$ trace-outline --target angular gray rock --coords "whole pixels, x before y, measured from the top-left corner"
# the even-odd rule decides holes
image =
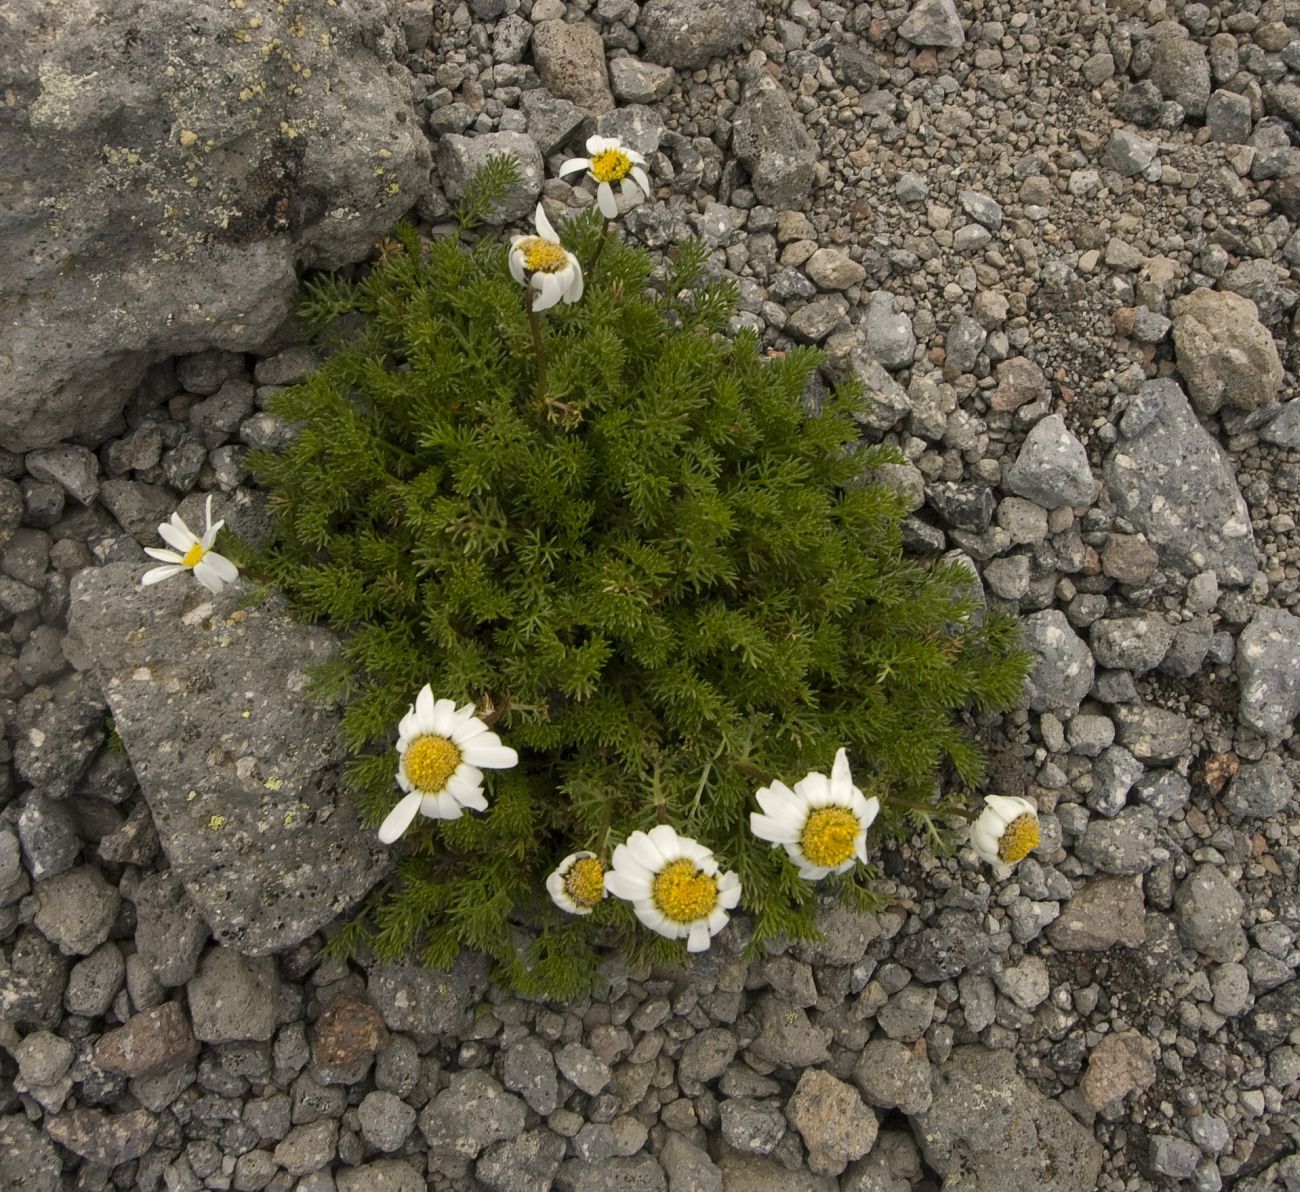
[[[1093,478],[1085,449],[1057,414],[1038,421],[1030,432],[1007,476],[1006,487],[1013,493],[1049,509],[1089,504],[1093,493]]]
[[[344,752],[335,709],[309,702],[304,694],[312,669],[334,656],[338,644],[327,632],[292,621],[278,599],[245,610],[239,585],[212,599],[184,575],[158,587],[140,588],[138,564],[118,563],[80,573],[72,585],[71,628],[97,672],[172,868],[220,942],[254,956],[292,947],[354,904],[388,871],[390,857],[358,823],[339,779]]]
[[[515,1138],[523,1132],[526,1118],[525,1104],[521,1099],[504,1091],[496,1080],[484,1070],[469,1070],[452,1073],[450,1085],[427,1104],[419,1116],[419,1127],[429,1147],[436,1152],[473,1159],[492,1143]]]
[[[497,132],[470,138],[448,133],[440,138],[437,158],[438,168],[447,198],[453,202],[460,201],[473,177],[491,156],[512,155],[520,166],[521,179],[484,218],[485,225],[500,226],[527,219],[532,216],[541,190],[544,172],[541,152],[532,137],[516,132]]]
[[[1096,1186],[1104,1153],[1090,1132],[1077,1122],[1064,1107],[1033,1090],[1019,1075],[1013,1053],[1005,1050],[992,1051],[979,1047],[960,1047],[934,1073],[932,1106],[913,1118],[914,1131],[927,1164],[942,1177],[962,1175],[963,1185],[972,1188],[1033,1188],[1041,1192],[1072,1192]]]
[[[1239,717],[1250,729],[1264,736],[1279,737],[1300,713],[1300,619],[1288,612],[1270,607],[1260,607],[1238,639],[1235,663],[1240,686]]]
[[[915,45],[954,48],[962,46],[965,41],[965,34],[953,0],[917,0],[911,11],[898,30],[900,36]]]
[[[1058,609],[1049,609],[1024,618],[1021,627],[1021,645],[1038,656],[1026,682],[1026,697],[1032,711],[1074,712],[1092,687],[1095,671],[1093,657],[1087,646],[1070,625],[1066,615]]]
[[[369,973],[367,994],[390,1030],[427,1038],[452,1034],[464,1028],[474,1003],[487,987],[489,966],[485,957],[478,953],[462,952],[450,970],[435,970],[410,961],[372,965]]]
[[[560,20],[543,20],[534,27],[532,45],[535,66],[544,86],[554,95],[571,101],[597,115],[610,111],[614,106],[605,61],[604,49],[600,33],[596,25]]]
[[[749,173],[754,192],[761,202],[780,209],[796,208],[803,205],[815,182],[818,150],[785,92],[771,76],[764,72],[746,85],[743,98],[733,124],[732,148],[737,158]]]
[[[1092,624],[1090,631],[1090,642],[1095,661],[1103,667],[1127,670],[1136,675],[1145,673],[1159,665],[1173,641],[1174,629],[1159,614],[1147,613],[1132,617],[1102,618]]]
[[[1245,904],[1243,898],[1220,868],[1207,863],[1199,866],[1181,882],[1174,894],[1174,917],[1184,942],[1201,954],[1221,963],[1237,961],[1245,955],[1247,943],[1242,921]]]
[[[107,940],[120,904],[119,893],[104,878],[98,870],[89,866],[80,866],[38,883],[35,891],[38,904],[34,924],[64,955],[87,956]]]
[[[1177,36],[1163,36],[1156,39],[1152,54],[1151,78],[1164,97],[1181,105],[1187,114],[1198,119],[1204,117],[1211,91],[1211,70],[1204,48],[1190,38]]]
[[[886,291],[876,291],[869,302],[865,320],[868,352],[886,369],[896,370],[911,366],[917,343],[911,320],[906,313],[894,310],[894,296]]]
[[[1146,382],[1119,422],[1122,437],[1105,459],[1104,478],[1116,511],[1144,533],[1164,564],[1192,576],[1213,567],[1221,584],[1240,586],[1250,583],[1258,568],[1250,514],[1237,484],[1233,468],[1223,451],[1196,418],[1182,389],[1172,379]]]
[[[1145,939],[1145,913],[1141,876],[1097,878],[1086,882],[1063,908],[1061,914],[1047,929],[1048,939],[1058,950],[1084,952],[1108,950],[1117,944],[1132,948],[1140,947]]]
[[[745,41],[757,37],[763,22],[762,12],[755,0],[649,0],[642,7],[637,27],[648,58],[661,65],[691,69],[706,66],[711,59],[731,53]]]
[[[1243,765],[1232,779],[1224,796],[1224,802],[1230,813],[1243,818],[1267,818],[1277,814],[1289,806],[1294,798],[1294,786],[1277,754],[1268,754],[1258,763]]]
[[[801,1074],[795,1091],[786,1105],[787,1120],[799,1134],[808,1152],[808,1169],[817,1174],[839,1176],[851,1161],[859,1158],[870,1151],[876,1140],[878,1125],[876,1117],[853,1086],[820,1069],[806,1069]]]
[[[1127,178],[1142,174],[1154,160],[1158,151],[1158,145],[1134,132],[1124,129],[1115,129],[1101,158],[1101,165]]]
[[[884,1109],[899,1109],[909,1116],[926,1110],[932,1101],[930,1064],[924,1054],[919,1054],[915,1048],[890,1039],[874,1039],[866,1044],[854,1065],[853,1079],[868,1104]]]
[[[1283,382],[1283,369],[1273,337],[1259,319],[1258,307],[1248,298],[1232,292],[1200,289],[1173,302],[1173,334],[1180,372],[1194,408],[1202,415],[1212,414],[1225,404],[1236,409],[1249,411],[1274,401]]]
[[[299,11],[274,6],[254,21],[222,0],[111,0],[107,4],[78,0],[57,6],[9,5],[0,14],[0,41],[8,48],[6,76],[12,116],[0,129],[0,158],[23,184],[0,209],[0,302],[25,316],[7,319],[0,335],[0,440],[19,451],[106,429],[152,362],[205,345],[242,351],[258,347],[291,310],[299,266],[333,267],[360,259],[429,185],[429,146],[412,106],[402,32],[393,0],[344,0]]]
[[[476,1163],[474,1173],[478,1181],[491,1192],[549,1192],[553,1185],[554,1176],[565,1156],[565,1140],[543,1127],[494,1144],[485,1150]]]
[[[246,959],[230,949],[217,947],[211,950],[204,959],[199,974],[188,983],[187,990],[194,1035],[200,1042],[225,1043],[249,1040],[266,1041],[273,1036],[276,1025],[276,1001],[279,984],[274,961],[270,958]]]

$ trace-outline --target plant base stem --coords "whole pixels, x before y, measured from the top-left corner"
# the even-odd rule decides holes
[[[546,402],[546,359],[541,330],[540,314],[533,307],[534,290],[530,280],[525,290],[525,307],[530,326],[536,360],[536,398],[541,404]]]

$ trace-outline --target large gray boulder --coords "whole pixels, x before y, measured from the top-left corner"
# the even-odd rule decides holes
[[[1013,1052],[972,1046],[958,1048],[932,1075],[932,1106],[910,1119],[926,1163],[955,1188],[1032,1188],[1039,1192],[1072,1192],[1095,1187],[1104,1152],[1094,1138],[1064,1107],[1032,1089],[1019,1074]]]
[[[1106,457],[1103,472],[1115,511],[1144,533],[1164,564],[1190,576],[1212,568],[1223,585],[1247,585],[1258,569],[1250,515],[1225,452],[1198,421],[1181,387],[1168,379],[1145,382],[1120,421],[1121,438]]]
[[[748,83],[733,125],[732,149],[750,175],[754,191],[761,202],[780,209],[801,208],[815,182],[818,151],[786,94],[770,75],[764,72]]]
[[[396,58],[404,49],[397,0],[339,0],[331,5],[234,7],[225,0],[69,0],[56,5],[21,3],[0,6],[0,45],[5,45],[7,104],[0,108],[0,299],[0,441],[19,451],[107,429],[151,362],[208,347],[247,351],[264,343],[290,310],[299,266],[333,267],[359,259],[421,195],[430,178],[429,146],[411,105],[409,77]]]
[[[643,6],[636,28],[650,61],[667,66],[691,69],[706,66],[711,59],[728,54],[740,47],[743,41],[756,38],[762,27],[763,15],[755,0],[649,0]]]
[[[344,754],[337,709],[306,698],[312,670],[336,655],[337,643],[326,631],[290,620],[279,598],[248,608],[239,585],[213,598],[184,575],[152,588],[140,588],[141,564],[118,563],[81,572],[73,581],[69,628],[95,670],[148,805],[171,867],[221,943],[250,956],[291,948],[357,902],[389,869],[388,855],[354,815],[340,778]]]

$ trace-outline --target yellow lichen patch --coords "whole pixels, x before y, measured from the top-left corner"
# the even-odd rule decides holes
[[[599,860],[592,857],[578,859],[571,867],[565,877],[565,889],[572,901],[582,907],[592,907],[605,897],[604,881],[604,869]]]
[[[404,755],[403,764],[407,778],[417,790],[427,794],[435,794],[441,792],[461,762],[461,753],[458,747],[449,739],[433,734],[427,734],[418,738],[409,745]]]
[[[853,857],[856,839],[860,826],[858,818],[846,808],[835,806],[813,809],[807,818],[800,840],[800,847],[805,856],[813,865],[832,868],[842,864]]]
[[[274,791],[278,791],[284,786],[284,778],[277,776],[273,776],[265,780],[264,786],[269,790]]]
[[[185,129],[180,132],[178,139],[181,146],[187,148],[195,144],[198,140],[198,134],[189,129]]]
[[[291,140],[296,138],[300,134],[300,130],[288,122],[282,120],[278,129],[282,135]]]
[[[207,825],[210,831],[218,831],[225,826],[227,819],[225,816],[218,814],[212,814],[209,819]]]
[[[706,918],[718,906],[718,889],[716,879],[700,870],[693,860],[682,858],[666,865],[653,879],[651,893],[655,906],[670,921],[680,924],[690,923]]]
[[[997,849],[999,858],[1006,863],[1014,863],[1021,860],[1037,847],[1040,841],[1038,817],[1030,812],[1016,818],[1007,825],[999,840]]]
[[[248,20],[247,27],[250,29],[257,29],[261,27],[263,23],[263,19],[261,15],[255,15]]]

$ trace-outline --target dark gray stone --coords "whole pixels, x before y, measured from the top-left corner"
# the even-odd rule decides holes
[[[71,812],[65,804],[32,792],[23,801],[17,827],[23,858],[33,879],[38,881],[69,869],[76,861],[80,852],[80,846]]]
[[[958,48],[965,43],[965,34],[953,0],[916,0],[908,16],[899,27],[899,36],[915,45],[945,48]]]
[[[140,566],[122,563],[81,573],[72,588],[71,630],[95,666],[172,868],[220,941],[253,956],[293,946],[357,901],[387,870],[389,855],[359,826],[338,778],[344,752],[335,709],[308,702],[303,694],[312,669],[333,657],[338,644],[327,632],[292,621],[278,599],[247,609],[238,584],[213,599],[182,576],[152,589],[139,587]],[[210,747],[221,740],[222,764],[211,762]]]
[[[89,866],[82,866],[59,874],[39,883],[36,888],[38,907],[34,920],[35,925],[64,955],[87,956],[107,940],[120,903],[118,891],[107,882],[98,870]]]
[[[723,1100],[719,1106],[720,1121],[722,1137],[728,1145],[743,1153],[765,1155],[772,1154],[786,1133],[787,1123],[778,1102],[748,1097],[733,1097]]]
[[[1094,659],[1100,666],[1127,670],[1137,676],[1159,665],[1173,641],[1174,630],[1163,617],[1154,613],[1144,613],[1133,617],[1103,618],[1093,623],[1090,633],[1090,641]]]
[[[72,674],[52,685],[34,689],[19,701],[15,723],[14,764],[19,776],[45,796],[61,800],[71,794],[104,743],[106,711],[104,700],[88,675]]]
[[[461,953],[450,970],[433,970],[413,962],[374,964],[369,973],[367,991],[369,999],[379,1011],[390,1030],[429,1038],[455,1034],[466,1026],[474,1004],[487,987],[489,966],[485,956],[467,951]]]
[[[890,1039],[875,1039],[866,1044],[854,1065],[853,1078],[868,1104],[884,1109],[899,1109],[908,1116],[928,1110],[932,1100],[930,1064],[924,1055],[919,1055],[914,1048]],[[990,990],[990,1016],[992,1012],[992,995]]]
[[[648,0],[642,7],[637,27],[648,58],[663,65],[691,69],[706,66],[711,59],[724,56],[739,48],[744,41],[756,38],[762,26],[762,12],[754,0]]]
[[[506,1092],[494,1078],[481,1069],[452,1073],[450,1085],[425,1106],[419,1116],[419,1127],[429,1147],[435,1152],[473,1159],[492,1143],[515,1138],[523,1132],[526,1119],[525,1103],[519,1098]]]
[[[745,86],[745,93],[733,124],[732,147],[734,154],[749,173],[754,192],[761,202],[782,209],[801,207],[808,197],[815,182],[818,151],[786,94],[770,75],[763,72]],[[728,6],[733,12],[747,7],[743,1],[739,4]]]
[[[197,971],[198,961],[209,935],[208,927],[195,905],[187,898],[181,885],[173,873],[165,872],[147,876],[128,892],[136,911],[136,953],[164,988],[173,988],[188,983]]]
[[[879,289],[871,297],[865,317],[866,347],[871,356],[885,368],[895,371],[912,365],[917,342],[910,317],[904,311],[895,311],[893,294]]]
[[[506,1088],[523,1096],[530,1108],[543,1117],[549,1116],[559,1105],[559,1088],[555,1061],[550,1051],[539,1039],[530,1035],[513,1044],[505,1053],[502,1063],[502,1079]]]
[[[1063,1106],[1032,1089],[1020,1076],[1012,1052],[962,1046],[933,1073],[931,1108],[912,1118],[916,1136],[927,1164],[942,1177],[962,1175],[972,1187],[1035,1188],[1043,1192],[1073,1192],[1096,1185],[1104,1153],[1090,1132],[1078,1123]]]
[[[1152,53],[1151,79],[1165,98],[1178,103],[1188,115],[1199,119],[1204,117],[1211,92],[1211,74],[1209,62],[1203,47],[1189,38],[1170,36],[1156,38]]]
[[[1027,679],[1026,695],[1030,708],[1038,712],[1050,711],[1073,713],[1091,689],[1095,673],[1094,660],[1087,646],[1070,625],[1066,615],[1058,609],[1050,609],[1024,618],[1021,624],[1021,645],[1038,656]]]
[[[351,0],[298,13],[275,7],[253,31],[221,0],[194,0],[182,21],[167,0],[102,4],[93,23],[71,8],[9,10],[6,23],[7,77],[17,108],[0,137],[0,158],[30,184],[12,196],[0,221],[6,308],[30,308],[31,317],[8,320],[0,334],[0,355],[9,360],[0,392],[0,438],[13,448],[41,447],[75,434],[98,434],[107,429],[155,360],[205,344],[224,349],[254,349],[285,318],[298,288],[296,265],[330,268],[362,258],[429,183],[430,151],[412,106],[398,6]],[[76,215],[53,230],[46,213],[70,204]],[[93,72],[83,69],[109,43],[119,50]],[[269,83],[268,68],[293,82]]]
[[[53,1144],[20,1114],[11,1114],[0,1118],[0,1187],[13,1192],[61,1192],[64,1186],[61,1173],[62,1164]]]
[[[564,1140],[549,1130],[538,1128],[489,1146],[478,1159],[474,1169],[475,1178],[490,1192],[549,1192],[553,1185],[555,1174],[564,1158],[566,1148]]]
[[[966,911],[947,909],[938,913],[933,923],[902,939],[895,946],[895,958],[922,981],[934,983],[953,978],[989,955],[990,945],[979,915]]]
[[[498,227],[531,218],[541,192],[544,171],[541,153],[533,138],[517,132],[498,132],[470,138],[450,134],[442,136],[438,142],[437,159],[438,170],[447,198],[454,203],[462,198],[469,183],[491,156],[512,155],[520,165],[520,182],[483,218],[486,224]]]
[[[1152,852],[1156,843],[1156,817],[1149,807],[1135,807],[1123,810],[1112,819],[1092,819],[1075,848],[1076,856],[1100,872],[1110,874],[1143,874],[1153,866]]]
[[[1245,906],[1243,898],[1220,868],[1207,863],[1200,865],[1180,883],[1174,894],[1174,917],[1184,942],[1198,952],[1220,963],[1238,961],[1246,954],[1247,942],[1241,922]]]
[[[1182,389],[1172,380],[1147,381],[1120,422],[1122,438],[1105,459],[1104,476],[1117,512],[1145,534],[1164,564],[1192,577],[1212,566],[1222,584],[1246,585],[1258,570],[1250,514],[1238,488],[1231,462],[1196,418]]]
[[[1130,789],[1142,774],[1144,768],[1128,749],[1120,745],[1114,745],[1103,752],[1092,768],[1093,785],[1087,796],[1088,807],[1104,816],[1111,817],[1117,815],[1124,806]]]
[[[1269,818],[1288,808],[1294,798],[1294,787],[1283,766],[1281,759],[1275,754],[1269,754],[1259,762],[1242,765],[1231,781],[1224,797],[1224,802],[1230,813],[1241,818]]]
[[[228,1043],[246,1040],[267,1041],[273,1036],[276,1024],[276,1002],[279,984],[274,961],[269,957],[248,959],[229,949],[217,947],[207,953],[199,973],[187,984],[187,993],[195,1038],[205,1043]]]
[[[1236,654],[1236,669],[1240,685],[1239,717],[1248,727],[1263,736],[1278,738],[1300,713],[1300,618],[1280,609],[1261,606],[1238,638]]]

